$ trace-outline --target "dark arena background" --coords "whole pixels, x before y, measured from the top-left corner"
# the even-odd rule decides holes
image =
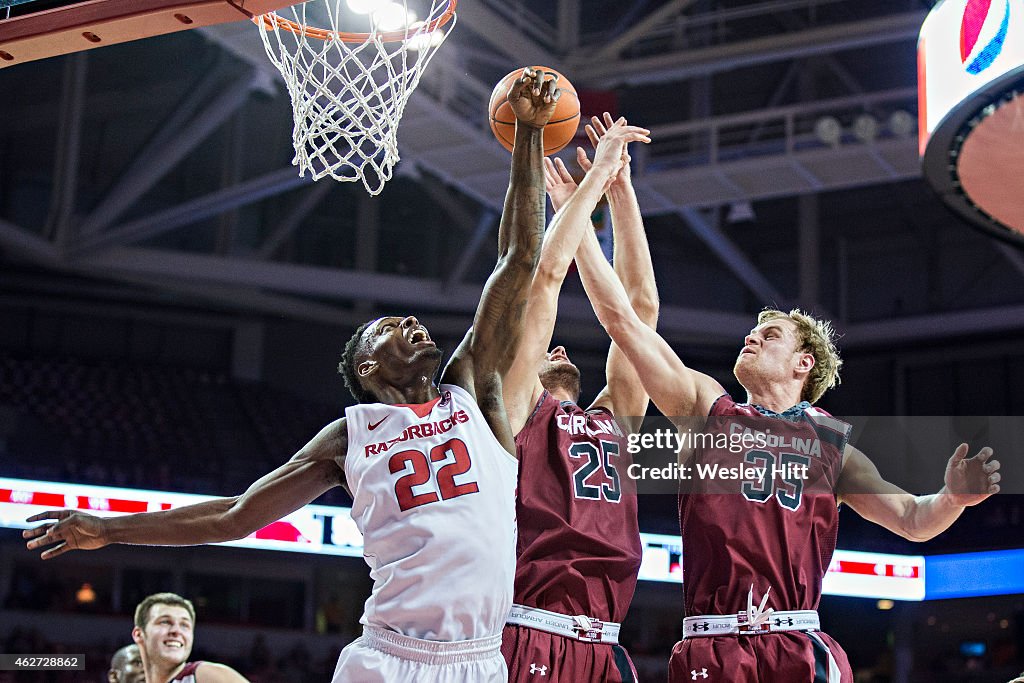
[[[0,653],[86,653],[86,672],[0,672],[0,681],[105,681],[110,654],[131,641],[132,609],[144,595],[170,589],[196,602],[198,619],[194,658],[225,662],[257,683],[329,681],[340,649],[358,635],[360,614],[371,583],[346,511],[351,501],[337,488],[302,515],[236,547],[111,547],[43,562],[20,539],[24,516],[68,504],[116,513],[187,501],[175,495],[233,496],[285,460],[352,402],[335,367],[355,326],[383,314],[415,314],[449,353],[468,327],[493,258],[510,157],[487,130],[486,106],[493,84],[517,66],[548,65],[568,75],[580,93],[584,117],[606,111],[651,129],[652,145],[633,151],[633,181],[643,211],[661,298],[659,330],[688,365],[713,375],[741,399],[731,366],[757,312],[766,306],[807,308],[835,321],[845,362],[842,382],[820,405],[838,416],[1011,416],[1024,414],[1024,251],[1002,222],[947,206],[921,169],[917,37],[935,3],[903,0],[461,0],[456,23],[409,103],[397,135],[402,161],[381,195],[371,198],[360,184],[300,178],[292,165],[290,100],[251,22],[228,23],[0,67]],[[1024,671],[1024,491],[1020,484],[967,511],[951,530],[926,544],[909,543],[843,509],[837,555],[821,606],[822,626],[847,649],[858,683],[1004,683]],[[645,564],[622,636],[644,682],[662,680],[683,619],[675,497],[647,495],[640,498]],[[584,397],[599,390],[608,344],[574,273],[563,288],[556,337],[582,371]],[[1024,44],[1019,2],[979,2],[958,1],[974,52],[951,60],[977,70],[979,51]],[[921,474],[918,494],[937,491],[953,442]],[[1015,432],[1016,451],[998,452],[1006,479],[1022,477],[1024,432]],[[33,4],[0,2],[0,58],[4,24]],[[609,248],[607,208],[598,207],[599,236]]]

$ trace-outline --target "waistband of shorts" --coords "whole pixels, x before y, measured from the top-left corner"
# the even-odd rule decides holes
[[[508,624],[523,626],[584,642],[608,644],[617,644],[621,624],[603,621],[582,615],[570,616],[537,608],[514,604],[506,620]]]
[[[456,641],[437,641],[414,638],[393,631],[364,624],[363,638],[366,645],[384,653],[408,660],[426,664],[448,664],[486,660],[500,655],[501,634],[479,639]]]
[[[744,636],[787,631],[813,631],[820,630],[820,620],[817,612],[813,610],[803,610],[799,611],[773,611],[761,623],[751,624],[746,613],[742,612],[735,615],[706,615],[685,617],[683,638],[706,637],[729,635],[737,635]]]

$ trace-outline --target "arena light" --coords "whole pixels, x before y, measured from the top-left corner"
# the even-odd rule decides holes
[[[418,34],[409,39],[409,48],[414,51],[421,51],[440,44],[445,38],[444,30],[439,28],[432,31]],[[410,31],[421,31],[426,22],[422,21],[415,21],[409,25]],[[396,173],[401,173],[401,165]]]
[[[831,116],[826,116],[818,119],[815,124],[814,128],[814,132],[819,141],[831,147],[836,148],[840,145],[842,134],[842,126],[836,118]]]
[[[903,110],[896,110],[890,114],[887,123],[890,132],[897,137],[902,138],[909,138],[917,131],[917,121],[913,115]]]
[[[347,5],[350,10],[357,14],[367,15],[379,10],[388,4],[391,0],[347,0]]]
[[[408,26],[416,21],[416,14],[411,10],[407,10],[403,4],[398,2],[390,2],[372,12],[373,21],[379,30],[384,31],[394,31]]]
[[[869,114],[865,113],[857,116],[852,127],[855,137],[862,142],[867,143],[871,143],[875,141],[879,132],[879,123],[877,119]]]

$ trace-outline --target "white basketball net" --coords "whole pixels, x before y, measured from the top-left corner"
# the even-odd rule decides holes
[[[417,86],[423,70],[442,43],[456,18],[430,32],[450,4],[449,0],[423,0],[431,4],[429,15],[407,27],[399,26],[398,39],[387,42],[381,38],[395,38],[395,31],[385,32],[384,16],[371,14],[371,30],[363,42],[346,42],[337,38],[340,20],[352,21],[344,16],[344,0],[311,0],[275,14],[264,15],[257,20],[267,54],[283,76],[291,98],[294,118],[293,145],[296,153],[293,161],[303,177],[308,170],[315,181],[327,175],[341,182],[362,181],[370,195],[379,195],[400,159],[397,144],[397,128],[409,98]],[[330,26],[313,27],[306,21],[308,4],[327,14]],[[391,5],[401,5],[409,17],[409,0],[399,0]],[[284,27],[288,19],[300,26],[297,30]]]

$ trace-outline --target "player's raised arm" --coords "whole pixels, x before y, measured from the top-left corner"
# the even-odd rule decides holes
[[[44,512],[28,518],[28,522],[47,521],[44,525],[22,532],[29,549],[34,550],[57,544],[41,553],[42,559],[50,559],[70,550],[94,550],[113,543],[155,545],[192,545],[222,542],[242,538],[306,505],[331,488],[344,483],[343,463],[348,441],[346,421],[342,418],[327,426],[286,463],[255,482],[240,496],[218,499],[165,511],[104,518],[69,510]]]
[[[968,506],[976,505],[999,491],[1000,463],[992,458],[993,450],[988,447],[983,448],[973,457],[967,458],[969,447],[965,442],[957,448],[947,464],[944,487],[936,495],[916,496],[883,479],[874,464],[859,450],[852,446],[847,445],[842,472],[837,487],[840,502],[844,502],[862,516],[909,540],[926,541],[948,529]]]
[[[525,316],[525,327],[520,348],[503,382],[504,399],[513,433],[519,432],[533,408],[532,400],[539,388],[538,366],[551,340],[556,318],[559,292],[583,236],[590,228],[590,211],[622,169],[627,143],[637,141],[649,142],[647,130],[627,125],[623,119],[610,125],[597,149],[594,166],[577,190],[574,182],[561,203],[553,194],[552,199],[559,207],[544,238],[540,259],[532,281]],[[549,193],[565,186],[560,176],[568,173],[561,161],[553,162],[545,157],[545,186]]]
[[[505,448],[514,453],[514,445],[501,395],[502,380],[518,350],[524,325],[526,301],[539,254],[545,220],[542,164],[543,156],[543,128],[551,116],[560,94],[553,79],[546,78],[544,72],[527,69],[509,90],[508,99],[517,118],[510,181],[499,229],[497,263],[485,285],[474,318],[473,326],[454,353],[442,376],[442,383],[452,383],[464,388],[476,397],[492,431]]]
[[[716,398],[726,392],[713,378],[688,368],[659,334],[642,321],[634,310],[619,279],[605,258],[594,234],[587,234],[576,259],[581,279],[600,322],[634,367],[645,389],[660,411],[667,417],[705,416]]]
[[[633,309],[641,320],[652,329],[656,329],[659,310],[659,299],[650,251],[637,197],[631,182],[631,171],[627,157],[625,165],[607,191],[610,209],[614,243],[613,268],[623,285]],[[592,406],[606,406],[631,432],[639,429],[642,416],[646,413],[649,397],[634,368],[620,348],[613,342],[609,350],[606,365],[607,386],[599,393]],[[594,116],[585,130],[596,148],[599,139],[605,135],[613,122],[610,114],[605,113],[602,119]]]

